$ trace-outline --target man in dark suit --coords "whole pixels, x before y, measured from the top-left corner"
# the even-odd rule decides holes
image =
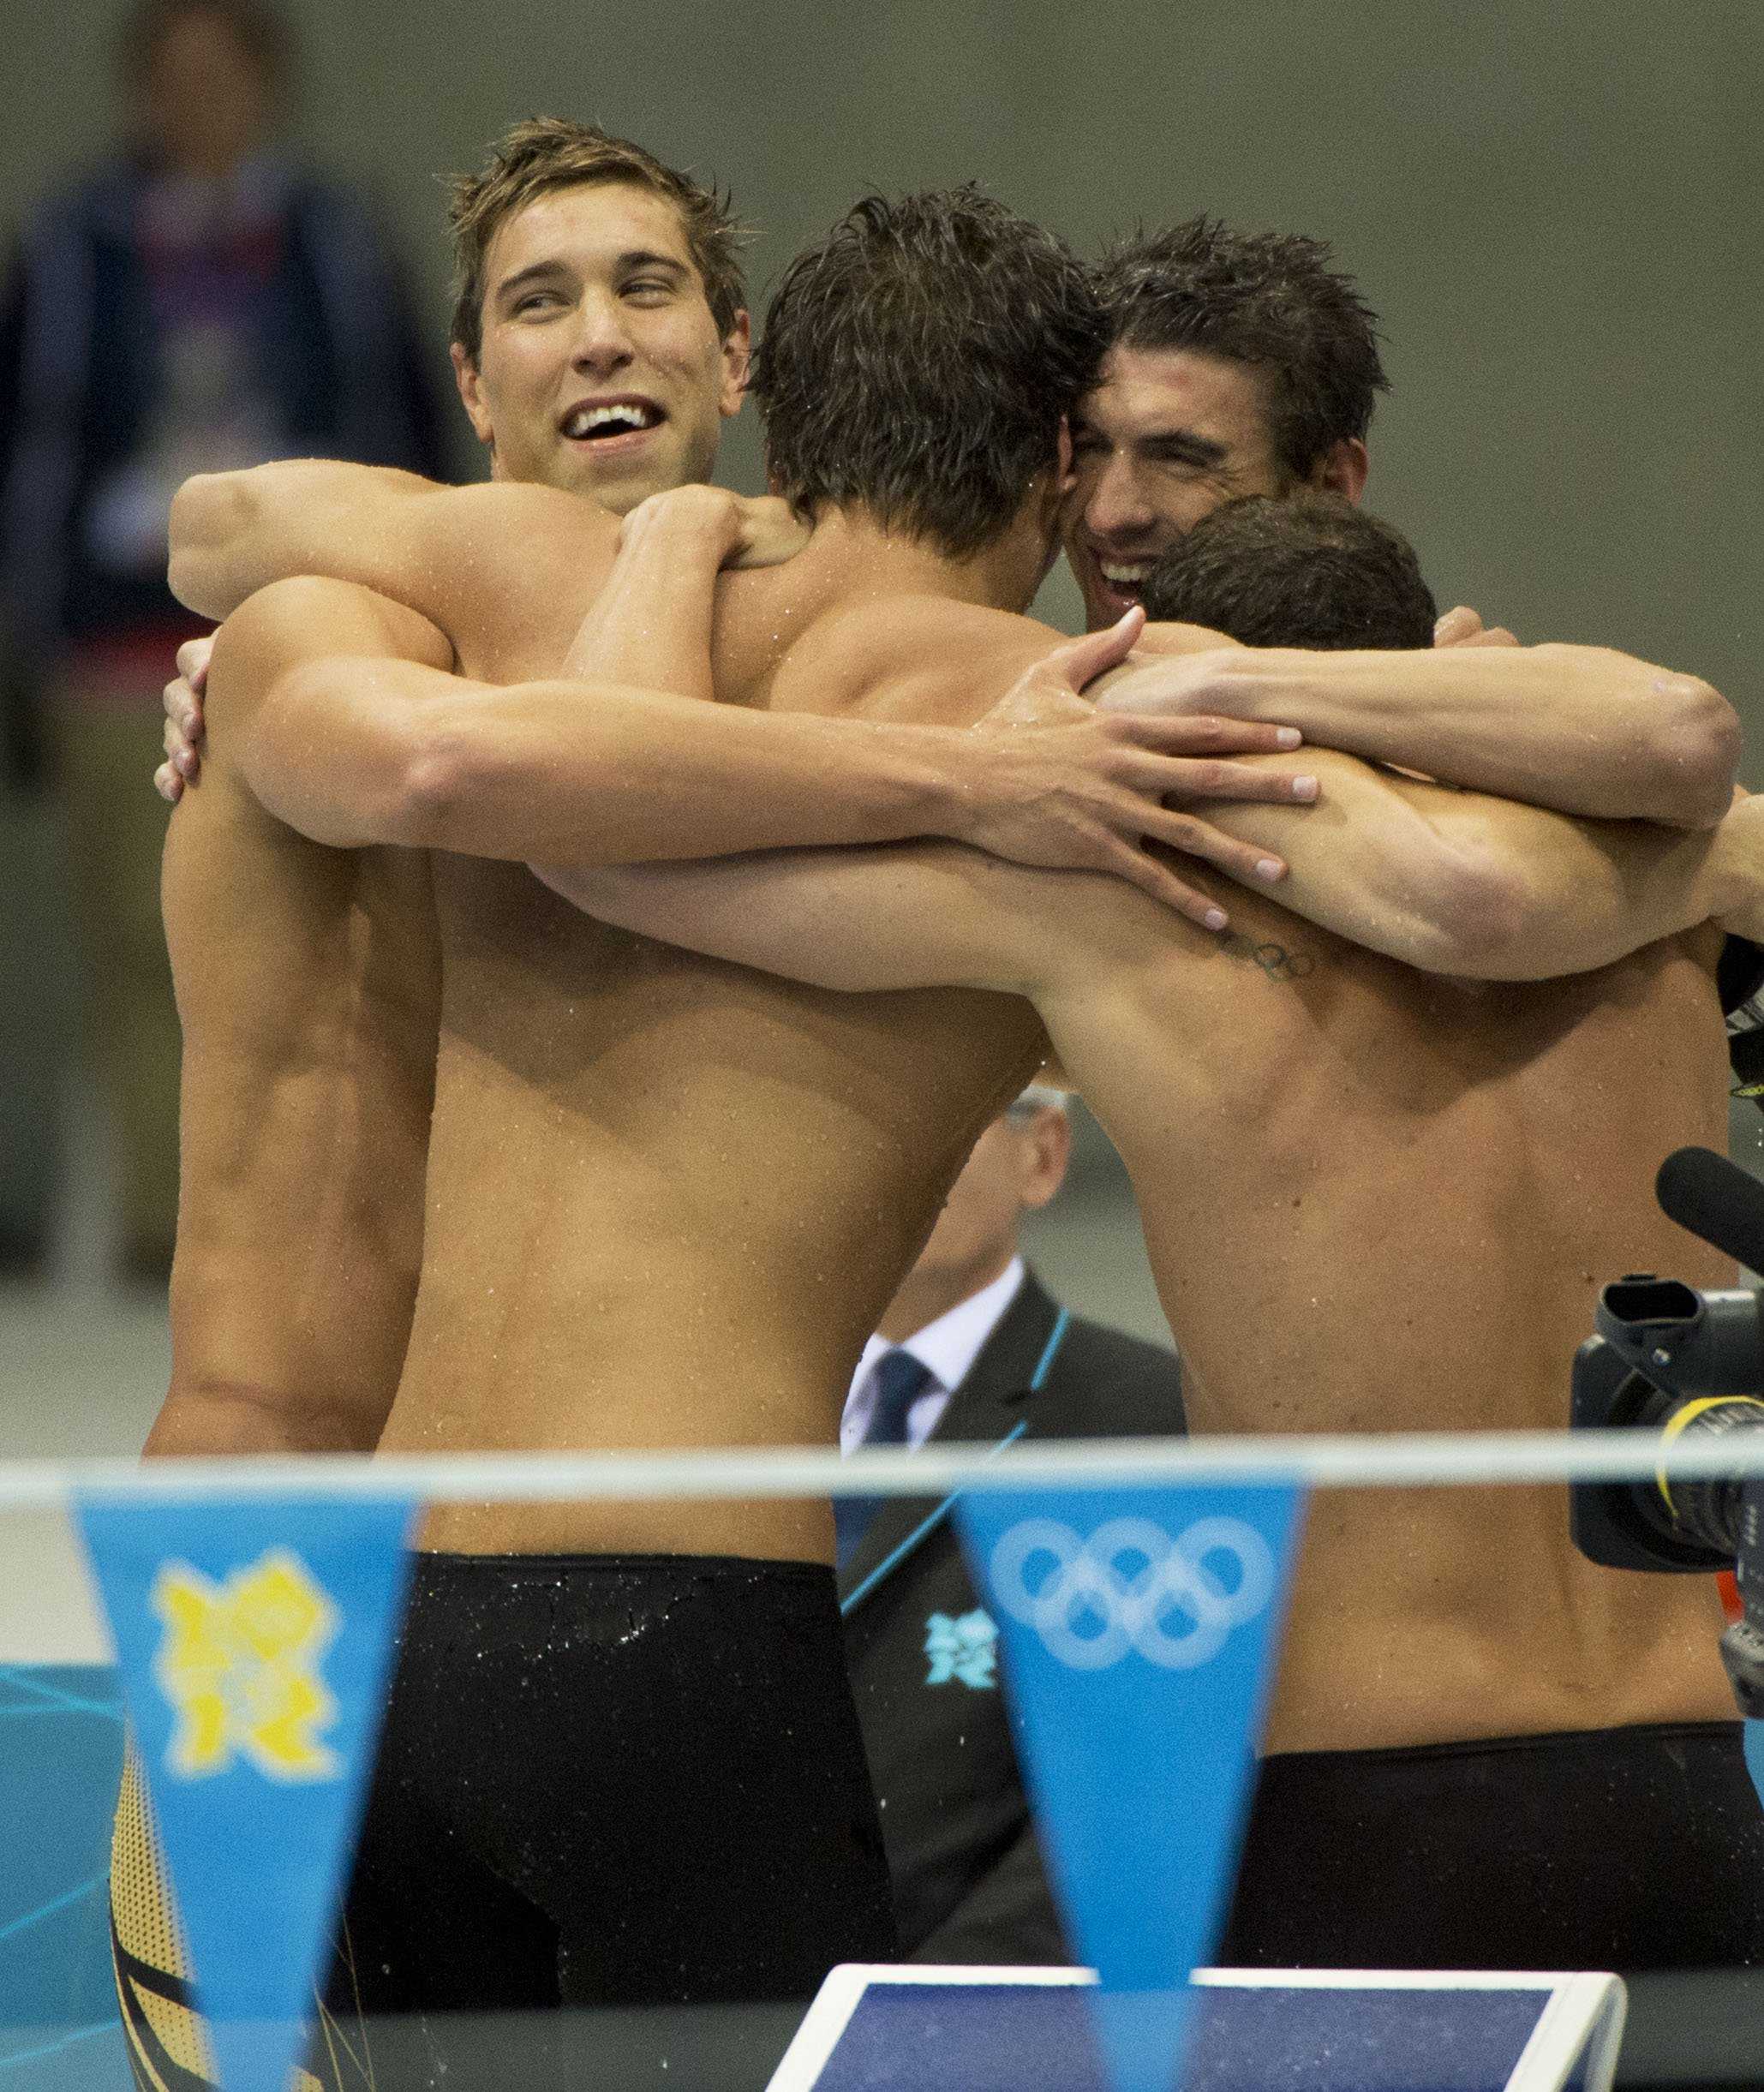
[[[945,1499],[893,1497],[840,1503],[839,1579],[850,1671],[882,1813],[903,1954],[921,1962],[1047,1963],[1070,1960],[1032,1826],[1014,1744],[1014,1719],[998,1675],[996,1627],[973,1589]],[[984,1133],[923,1252],[866,1348],[845,1411],[841,1447],[948,1441],[1002,1443],[1021,1438],[1166,1435],[1182,1430],[1180,1363],[1173,1353],[1072,1315],[1055,1303],[1022,1261],[1017,1241],[1021,1212],[1049,1204],[1064,1179],[1072,1139],[1062,1092],[1035,1085]]]

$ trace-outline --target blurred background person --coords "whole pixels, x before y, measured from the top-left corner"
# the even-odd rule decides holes
[[[107,1109],[119,1202],[116,1247],[124,1276],[159,1283],[168,1269],[176,1222],[178,1034],[159,917],[157,868],[166,810],[139,788],[160,735],[159,698],[172,649],[200,627],[165,589],[166,523],[172,493],[188,474],[318,452],[440,474],[442,463],[436,412],[398,274],[358,200],[308,170],[278,142],[295,55],[285,24],[259,0],[142,0],[122,21],[114,54],[126,134],[117,154],[27,212],[0,294],[0,524],[9,779],[15,792],[51,787],[63,822],[93,1067]],[[52,1223],[57,1079],[61,1072],[34,1041],[0,1034],[8,1145],[0,1199],[0,1258],[15,1271],[37,1264]],[[18,928],[12,937],[43,971],[46,938]]]
[[[1025,1794],[997,1669],[996,1627],[972,1587],[945,1499],[842,1497],[835,1505],[847,1661],[881,1809],[904,1956],[927,1963],[1046,1963],[1068,1960]],[[1025,1262],[1018,1239],[1024,1214],[1044,1209],[1061,1190],[1072,1151],[1072,1130],[1062,1091],[1033,1085],[983,1133],[919,1257],[865,1348],[843,1412],[841,1448],[1007,1442],[1020,1437],[1167,1436],[1183,1430],[1180,1362],[1173,1352],[1073,1315],[1052,1298]]]

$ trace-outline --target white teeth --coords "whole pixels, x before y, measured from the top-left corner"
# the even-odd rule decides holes
[[[581,439],[599,428],[614,428],[619,433],[630,433],[649,428],[660,419],[655,409],[625,402],[577,409],[565,420],[563,433],[571,439]]]
[[[1098,568],[1104,579],[1111,583],[1139,585],[1150,572],[1153,563],[1149,561],[1132,564],[1115,564],[1098,559]]]

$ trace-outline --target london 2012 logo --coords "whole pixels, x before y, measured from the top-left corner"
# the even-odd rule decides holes
[[[343,1768],[324,1737],[338,1714],[337,1701],[322,1674],[321,1662],[341,1624],[338,1610],[299,1555],[286,1548],[275,1548],[216,1583],[181,1560],[161,1565],[150,1601],[165,1629],[154,1663],[154,1677],[177,1719],[165,1761],[176,1776],[193,1779],[228,1772],[239,1756],[276,1781],[334,1779]]]
[[[1026,1519],[1008,1530],[992,1550],[990,1569],[995,1597],[1005,1611],[1037,1631],[1051,1655],[1073,1670],[1107,1670],[1133,1652],[1163,1669],[1194,1669],[1220,1652],[1233,1629],[1256,1617],[1273,1598],[1277,1581],[1273,1553],[1256,1528],[1235,1517],[1211,1516],[1197,1520],[1175,1538],[1150,1519],[1127,1516],[1104,1522],[1086,1538],[1051,1517]]]

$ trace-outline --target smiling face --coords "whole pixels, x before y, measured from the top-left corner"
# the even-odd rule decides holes
[[[1291,476],[1277,456],[1265,379],[1251,365],[1192,350],[1140,349],[1118,344],[1109,353],[1099,385],[1082,400],[1071,424],[1075,482],[1064,511],[1065,549],[1084,595],[1091,628],[1110,625],[1139,599],[1139,584],[1153,561],[1200,518],[1227,501],[1248,494],[1279,495],[1289,490]]]
[[[723,418],[739,411],[747,368],[748,331],[745,314],[721,337],[674,204],[637,182],[600,181],[547,191],[499,225],[486,255],[481,343],[475,361],[456,344],[452,356],[462,397],[478,438],[491,446],[495,478],[539,482],[591,497],[621,515],[653,493],[711,475]]]

